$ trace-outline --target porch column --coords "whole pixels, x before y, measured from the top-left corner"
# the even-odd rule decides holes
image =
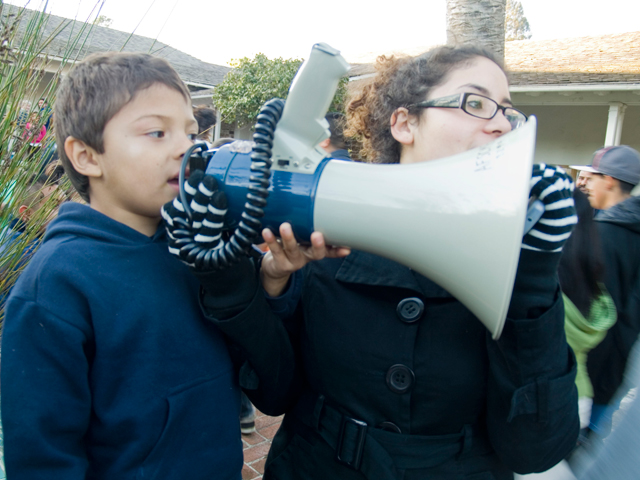
[[[221,134],[221,129],[222,117],[220,112],[217,108],[216,111],[216,122],[214,130],[214,141],[218,140],[220,138]]]
[[[627,105],[619,102],[613,102],[609,104],[609,110],[607,127],[605,141],[605,146],[615,146],[620,144],[622,130],[625,112]]]

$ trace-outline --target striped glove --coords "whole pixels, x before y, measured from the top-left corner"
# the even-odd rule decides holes
[[[573,181],[561,168],[544,164],[534,164],[531,182],[530,197],[537,197],[544,205],[544,212],[539,220],[523,238],[522,248],[537,251],[560,252],[564,244],[569,237],[574,225],[578,222],[572,194],[574,187]]]
[[[179,196],[162,207],[161,212],[169,239],[169,251],[183,262],[199,271],[207,271],[210,267],[209,260],[213,252],[223,246],[224,242],[221,237],[227,206],[227,200],[225,194],[218,190],[217,180],[212,176],[206,175],[200,170],[195,170],[184,186],[192,213],[192,218],[190,219],[181,202]]]

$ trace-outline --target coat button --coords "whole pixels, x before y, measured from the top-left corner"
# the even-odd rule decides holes
[[[388,387],[392,392],[400,394],[408,392],[411,388],[414,382],[415,378],[413,371],[405,365],[398,364],[391,366],[386,375],[386,383]]]
[[[400,320],[406,323],[414,323],[420,319],[424,311],[424,304],[422,300],[416,297],[412,297],[401,300],[397,306],[396,312]]]
[[[381,423],[380,423],[377,428],[388,432],[401,434],[402,432],[400,428],[398,426],[391,422],[386,421]]]

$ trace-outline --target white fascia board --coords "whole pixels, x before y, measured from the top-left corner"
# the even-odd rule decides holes
[[[206,88],[215,88],[216,85],[208,84],[203,84],[190,81],[184,81],[185,84],[197,87]]]
[[[207,98],[211,99],[212,97],[212,93],[208,93],[210,94],[191,95],[191,98],[194,99]]]
[[[632,84],[610,83],[599,83],[597,84],[575,84],[553,85],[538,85],[510,86],[509,90],[513,93],[547,93],[570,92],[587,92],[606,91],[610,92],[617,91],[640,91],[640,83]]]

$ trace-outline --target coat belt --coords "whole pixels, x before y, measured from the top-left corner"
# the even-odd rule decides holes
[[[305,392],[294,409],[294,414],[304,423],[315,430],[334,451],[336,461],[363,474],[370,480],[398,478],[398,470],[431,468],[448,461],[454,461],[469,454],[483,454],[492,450],[486,435],[480,435],[478,428],[467,424],[456,434],[429,436],[394,433],[372,427],[362,420],[356,419],[342,413],[327,402],[324,396]]]

